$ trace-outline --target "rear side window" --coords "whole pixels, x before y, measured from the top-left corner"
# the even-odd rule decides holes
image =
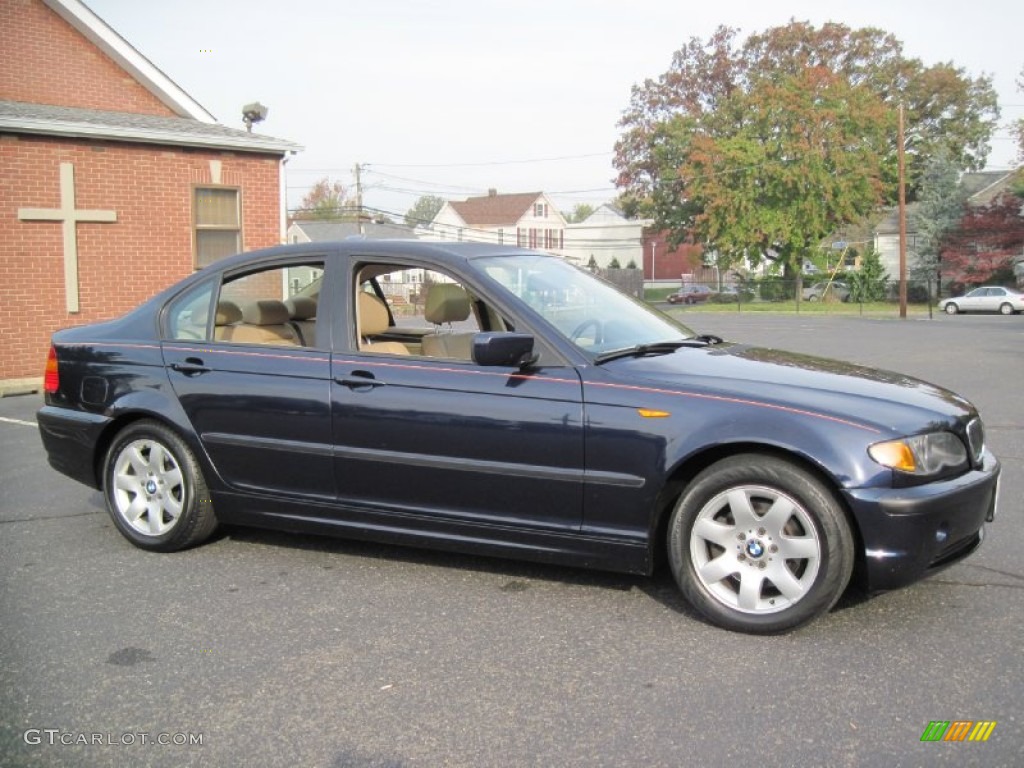
[[[306,263],[292,263],[272,266],[262,270],[226,279],[220,287],[212,331],[212,340],[236,344],[257,344],[279,346],[317,347],[326,345],[326,333],[318,340],[317,319],[324,264],[321,260]]]

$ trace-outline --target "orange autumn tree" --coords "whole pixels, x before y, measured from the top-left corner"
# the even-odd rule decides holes
[[[913,197],[922,161],[942,146],[963,169],[983,166],[998,113],[994,91],[988,78],[973,79],[949,63],[928,67],[903,55],[901,42],[878,29],[853,29],[833,22],[820,27],[796,21],[737,42],[737,31],[723,26],[706,43],[694,38],[675,54],[670,71],[633,89],[631,102],[620,123],[624,131],[616,145],[617,182],[628,202],[669,232],[674,243],[692,240],[702,243],[725,266],[746,257],[754,263],[774,260],[799,279],[801,261],[842,225],[856,221],[896,195],[896,104],[905,103],[912,158],[909,179]]]

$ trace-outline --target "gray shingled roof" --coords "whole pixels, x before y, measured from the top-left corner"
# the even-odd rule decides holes
[[[134,143],[187,146],[283,155],[301,150],[301,146],[290,141],[187,118],[105,111],[8,101],[0,101],[0,132],[98,139]]]
[[[294,222],[312,242],[336,241],[360,235],[358,222],[352,221],[299,220]],[[363,237],[373,240],[382,239],[416,239],[413,230],[401,224],[363,222]]]

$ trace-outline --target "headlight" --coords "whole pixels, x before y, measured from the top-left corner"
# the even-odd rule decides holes
[[[868,452],[872,459],[884,466],[905,474],[924,480],[929,480],[957,474],[967,469],[968,457],[965,446],[959,437],[952,433],[943,431],[914,436],[875,444],[869,447]]]

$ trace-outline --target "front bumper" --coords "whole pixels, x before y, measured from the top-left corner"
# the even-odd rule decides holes
[[[907,488],[869,488],[844,490],[843,494],[858,523],[864,547],[866,587],[871,591],[893,589],[908,584],[965,558],[977,549],[984,536],[984,524],[995,519],[1000,466],[995,457],[986,450],[981,468],[954,479]]]

